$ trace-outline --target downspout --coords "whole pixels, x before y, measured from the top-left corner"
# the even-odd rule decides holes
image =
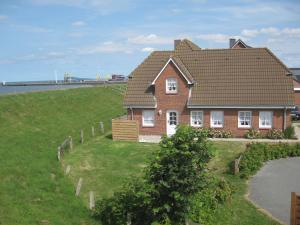
[[[283,120],[284,124],[283,125],[285,131],[286,127],[286,115],[287,107],[285,107],[284,110],[284,122]]]
[[[130,107],[131,113],[131,120],[133,120],[133,111],[132,107]]]

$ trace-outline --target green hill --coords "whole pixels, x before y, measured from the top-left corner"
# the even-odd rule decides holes
[[[110,119],[124,113],[122,106],[122,96],[117,90],[110,87],[97,87],[93,88],[85,88],[14,95],[0,96],[0,220],[0,224],[18,225],[23,224],[73,224],[94,224],[95,222],[90,218],[89,213],[81,199],[74,196],[75,187],[63,174],[62,168],[56,157],[57,147],[68,135],[72,135],[74,139],[74,145],[78,144],[80,129],[90,130],[90,126],[100,121],[104,122],[105,128],[109,130]]]

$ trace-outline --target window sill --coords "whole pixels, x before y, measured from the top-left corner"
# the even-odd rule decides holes
[[[247,127],[240,127],[239,125],[238,129],[251,129],[252,127],[251,126]]]
[[[166,92],[166,95],[174,95],[178,94],[178,92]]]
[[[210,128],[224,128],[224,126],[210,126]]]
[[[143,128],[149,128],[154,127],[154,125],[142,125]]]
[[[260,130],[267,130],[274,129],[272,127],[259,127]]]

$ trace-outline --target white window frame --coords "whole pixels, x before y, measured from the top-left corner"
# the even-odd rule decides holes
[[[143,127],[154,127],[155,121],[155,110],[143,110],[142,113],[142,123]],[[145,119],[146,113],[152,113],[153,115],[153,120],[152,120],[153,122],[151,123],[146,120]],[[151,121],[150,119],[149,121]]]
[[[271,129],[273,125],[273,112],[271,111],[259,111],[259,128],[267,129]],[[261,120],[262,114],[266,114],[264,113],[269,113],[270,115],[270,125],[263,125],[262,123],[263,121]]]
[[[252,126],[252,111],[239,111],[238,114],[238,128],[251,128]],[[250,113],[250,118],[249,125],[242,125],[241,122],[243,121],[247,121],[245,119],[245,115],[242,121],[241,119],[241,118],[240,114],[242,113]]]
[[[204,112],[202,111],[196,110],[194,110],[190,112],[190,125],[193,127],[203,127],[204,119],[203,121],[204,116]],[[201,116],[200,122],[201,120],[201,124],[194,124],[193,115],[193,113],[201,113],[201,114],[200,118]]]
[[[210,114],[210,126],[213,128],[223,128],[224,126],[224,111],[211,111]],[[223,118],[219,119],[217,119],[221,121],[221,124],[215,125],[213,119],[213,114],[215,113],[221,113],[221,117]]]
[[[170,93],[173,94],[178,92],[178,83],[176,78],[170,77],[166,79],[166,93]],[[174,81],[176,82],[174,82],[176,86],[175,85],[176,89],[177,90],[171,90],[170,92],[169,88],[169,84],[168,86],[170,80]]]

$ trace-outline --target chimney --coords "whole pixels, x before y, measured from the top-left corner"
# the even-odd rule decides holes
[[[174,50],[176,50],[177,46],[180,44],[181,40],[179,39],[175,40],[174,41]]]
[[[236,39],[234,38],[230,38],[229,41],[229,48],[232,48],[234,45],[236,41]]]

